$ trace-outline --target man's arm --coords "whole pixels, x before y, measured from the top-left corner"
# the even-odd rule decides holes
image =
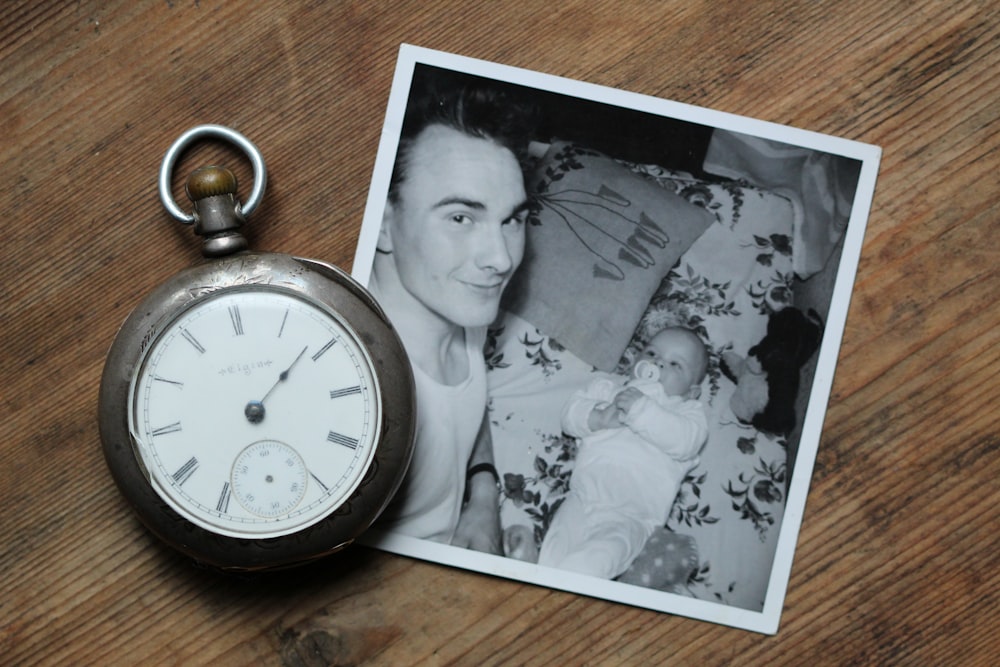
[[[488,418],[488,412],[484,411],[484,415],[467,468],[470,474],[465,481],[468,499],[463,506],[452,542],[453,545],[493,554],[502,555],[500,522],[499,517],[499,481],[494,464],[492,441]]]

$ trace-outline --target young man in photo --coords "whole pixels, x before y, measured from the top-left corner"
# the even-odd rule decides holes
[[[497,479],[487,418],[486,370],[483,352],[487,326],[496,318],[502,293],[523,256],[528,203],[520,160],[530,116],[498,92],[484,88],[466,88],[440,93],[431,92],[409,100],[369,286],[385,309],[404,342],[414,372],[417,400],[416,444],[413,459],[402,487],[380,521],[383,530],[497,554],[501,553]]]

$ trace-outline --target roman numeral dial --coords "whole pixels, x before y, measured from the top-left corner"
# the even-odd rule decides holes
[[[323,520],[352,495],[370,466],[380,434],[379,392],[371,358],[353,331],[322,306],[285,289],[262,286],[245,286],[206,295],[182,312],[149,345],[132,385],[131,431],[138,451],[159,495],[174,511],[197,525],[222,535],[251,539],[282,536]]]

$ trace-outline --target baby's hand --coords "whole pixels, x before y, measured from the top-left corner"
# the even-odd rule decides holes
[[[591,431],[595,431],[613,428],[617,428],[623,426],[622,415],[619,409],[613,402],[602,406],[595,406],[590,413],[588,420],[588,426]]]
[[[615,396],[613,404],[621,413],[623,418],[633,406],[643,395],[641,391],[634,387],[628,387],[620,392]]]

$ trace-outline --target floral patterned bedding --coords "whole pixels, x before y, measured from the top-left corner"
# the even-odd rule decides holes
[[[719,355],[730,350],[742,355],[764,336],[769,314],[792,303],[792,205],[780,195],[739,183],[711,183],[654,166],[629,165],[634,171],[712,213],[716,221],[685,252],[656,290],[623,357],[623,365],[649,335],[672,323],[697,329],[711,344],[711,363],[702,394],[709,413],[710,434],[697,466],[684,480],[665,529],[696,544],[697,565],[690,569],[686,580],[667,589],[672,592],[752,610],[762,609],[783,514],[786,491],[786,442],[737,422],[728,406],[734,385],[719,372]],[[539,541],[571,483],[577,442],[561,433],[559,421],[562,408],[572,392],[583,386],[594,369],[529,322],[510,312],[504,312],[490,332],[487,354],[490,388],[490,418],[495,456],[502,483],[502,526],[529,525]]]

